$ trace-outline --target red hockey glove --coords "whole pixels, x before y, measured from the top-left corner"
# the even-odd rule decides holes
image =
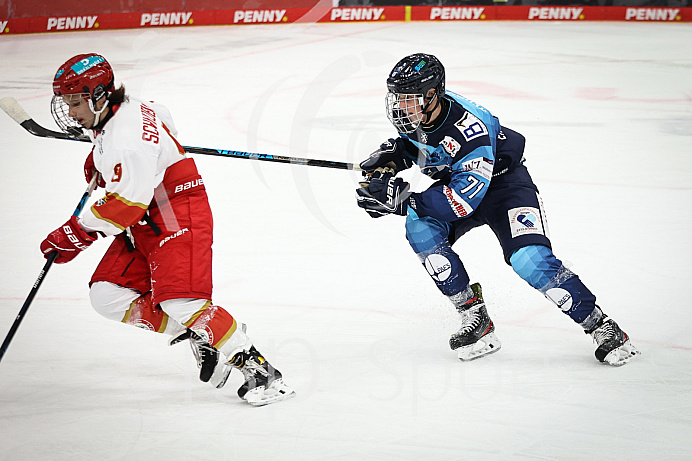
[[[84,172],[87,183],[90,183],[93,177],[94,173],[98,172],[95,166],[93,156],[93,149],[86,159],[84,166]],[[103,188],[107,187],[103,179],[102,175],[99,173],[97,181],[97,186]]]
[[[84,231],[78,223],[76,216],[72,216],[65,224],[49,234],[46,239],[42,242],[40,247],[46,260],[51,252],[57,251],[58,255],[54,261],[58,264],[67,263],[76,257],[79,253],[87,248],[97,237],[96,233],[90,234]]]

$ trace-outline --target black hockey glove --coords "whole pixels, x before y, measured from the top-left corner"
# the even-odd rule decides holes
[[[365,160],[360,163],[360,167],[363,171],[363,176],[370,178],[375,170],[382,167],[392,168],[395,173],[410,168],[414,162],[416,148],[411,142],[400,137],[395,139],[391,138],[380,145],[379,149],[374,152]]]
[[[358,206],[364,209],[371,217],[376,218],[389,214],[393,214],[405,216],[407,213],[407,207],[409,203],[410,187],[408,183],[390,173],[385,173],[380,176],[380,172],[376,171],[368,185],[360,188],[356,190]]]

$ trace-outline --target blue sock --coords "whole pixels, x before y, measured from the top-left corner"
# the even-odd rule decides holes
[[[510,263],[517,274],[534,288],[541,292],[547,298],[557,305],[561,310],[588,331],[594,328],[602,316],[601,311],[595,305],[596,298],[581,281],[578,276],[564,266],[561,261],[554,256],[550,248],[540,245],[532,245],[518,249],[510,258]]]

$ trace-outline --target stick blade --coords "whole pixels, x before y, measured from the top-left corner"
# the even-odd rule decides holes
[[[32,119],[28,114],[19,104],[14,98],[10,97],[6,97],[0,100],[0,107],[12,118],[18,123],[21,124],[28,120]]]

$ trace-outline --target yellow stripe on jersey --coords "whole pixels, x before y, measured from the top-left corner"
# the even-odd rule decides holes
[[[93,205],[91,208],[92,213],[98,218],[111,224],[121,230],[123,230],[130,226],[135,224],[140,221],[149,206],[144,204],[130,201],[122,197],[115,193],[107,193],[105,197]]]

